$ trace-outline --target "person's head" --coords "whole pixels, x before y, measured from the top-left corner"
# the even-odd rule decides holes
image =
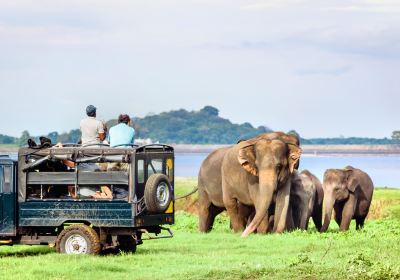
[[[96,117],[96,107],[92,105],[90,105],[86,107],[86,110],[87,116],[92,117]]]
[[[120,114],[118,118],[118,123],[124,123],[128,125],[130,122],[130,117],[126,114]]]

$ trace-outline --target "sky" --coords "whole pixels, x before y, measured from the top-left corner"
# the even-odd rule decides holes
[[[118,0],[46,0],[1,0],[0,5],[0,134],[19,136],[25,128],[33,135],[46,134],[51,131],[63,132],[79,127],[79,122],[85,115],[86,106],[93,103],[98,109],[98,117],[105,120],[116,118],[120,112],[142,117],[148,114],[178,109],[199,110],[207,104],[220,109],[220,116],[237,123],[249,122],[255,126],[264,125],[276,130],[287,131],[295,128],[304,138],[345,136],[376,137],[390,137],[393,130],[400,130],[400,0],[335,0],[327,1],[305,0]]]

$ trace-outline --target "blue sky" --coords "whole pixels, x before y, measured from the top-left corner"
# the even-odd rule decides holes
[[[102,0],[70,1],[0,1],[0,133],[18,136],[25,129],[36,135],[54,131],[66,131],[77,127],[87,104],[97,105],[99,118],[112,118],[123,112],[138,116],[181,108],[197,111],[207,104],[219,108],[221,116],[238,123],[249,122],[256,126],[265,125],[277,130],[296,129],[304,137],[364,136],[377,137],[390,137],[392,131],[400,128],[400,77],[400,2],[393,0],[316,1],[312,0],[257,0],[108,1]]]

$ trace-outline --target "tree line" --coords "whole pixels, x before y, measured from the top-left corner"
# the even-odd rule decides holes
[[[250,123],[236,124],[227,119],[221,118],[217,108],[210,106],[206,106],[198,111],[188,111],[183,109],[151,115],[141,118],[133,118],[132,126],[135,128],[136,138],[150,138],[154,142],[184,144],[227,144],[236,143],[238,140],[251,138],[262,133],[271,132],[272,130],[265,126],[253,127]],[[317,138],[309,139],[301,138],[301,143],[310,145],[361,144],[375,145],[376,144],[400,144],[400,131],[393,131],[392,138],[381,138],[383,139],[357,137]],[[68,132],[59,133],[57,132],[51,132],[46,135],[54,143],[60,142],[65,143],[77,143],[80,139],[80,129],[73,129]],[[28,138],[38,138],[33,136],[27,131],[23,131],[20,137],[14,137],[0,134],[0,144],[12,144],[20,146],[26,145]],[[111,120],[107,122],[107,127],[109,128],[116,124],[118,120]],[[299,135],[295,130],[289,132]]]

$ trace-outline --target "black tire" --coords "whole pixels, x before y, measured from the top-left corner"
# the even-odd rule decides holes
[[[56,248],[59,253],[74,254],[86,254],[97,255],[101,250],[101,246],[98,234],[94,229],[86,225],[82,224],[78,224],[76,225],[72,225],[62,230],[57,239]]]
[[[167,176],[163,174],[152,174],[148,179],[145,186],[145,191],[144,196],[146,207],[149,212],[160,213],[164,212],[168,208],[170,203],[172,200],[172,190],[171,185]]]
[[[121,235],[123,236],[118,236],[119,250],[123,252],[135,253],[136,251],[136,243],[135,239],[131,236],[125,235]]]

